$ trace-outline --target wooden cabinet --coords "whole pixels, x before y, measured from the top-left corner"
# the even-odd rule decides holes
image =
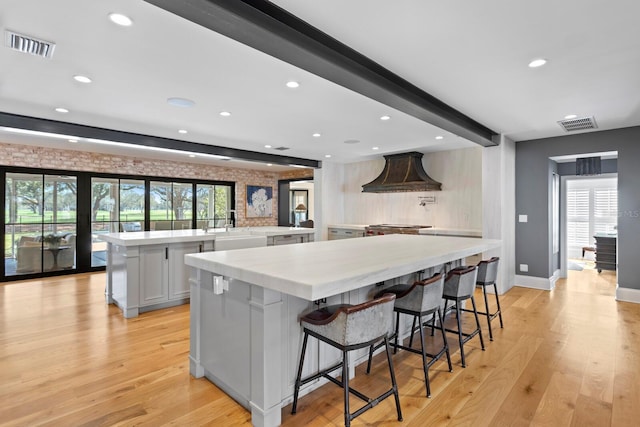
[[[328,232],[328,240],[336,240],[343,239],[360,237],[364,237],[364,230],[349,229],[343,228],[329,227]]]
[[[617,237],[614,235],[595,235],[596,249],[596,268],[599,273],[603,270],[616,270],[617,266],[617,255],[616,251]]]

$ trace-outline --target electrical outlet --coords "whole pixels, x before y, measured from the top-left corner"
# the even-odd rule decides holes
[[[520,264],[520,271],[523,272],[528,272],[528,264]]]
[[[523,223],[527,223],[528,221],[528,215],[519,215],[519,222]]]

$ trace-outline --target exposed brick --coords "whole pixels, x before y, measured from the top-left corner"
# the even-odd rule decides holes
[[[42,147],[17,145],[0,142],[0,164],[8,166],[54,169],[64,171],[77,171],[177,178],[229,181],[235,182],[236,204],[236,225],[240,227],[255,226],[272,226],[278,224],[277,211],[278,203],[277,184],[279,179],[309,178],[313,176],[313,169],[298,169],[281,173],[246,169],[214,166],[184,162],[179,162],[102,154],[82,151],[64,150]],[[266,218],[246,218],[246,185],[272,186],[273,190],[273,216]]]

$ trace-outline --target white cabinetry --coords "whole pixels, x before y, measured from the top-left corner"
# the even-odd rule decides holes
[[[190,288],[189,283],[189,268],[184,263],[184,255],[189,254],[203,252],[205,246],[205,242],[183,242],[170,244],[141,246],[140,251],[140,312],[145,311],[144,308],[148,306],[166,303],[171,306],[175,302],[183,303],[183,300],[189,299]],[[206,242],[210,246],[212,242]]]
[[[293,244],[298,243],[305,243],[314,241],[314,234],[285,234],[287,235],[269,236],[267,239],[267,246],[272,246]]]
[[[351,238],[360,237],[364,237],[364,230],[349,229],[345,228],[329,227],[328,230],[328,240],[335,240]]]

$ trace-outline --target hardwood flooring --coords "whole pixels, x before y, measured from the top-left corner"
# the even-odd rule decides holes
[[[615,274],[585,270],[569,272],[569,279],[559,281],[555,290],[550,292],[515,287],[501,297],[505,328],[500,330],[497,318],[494,322],[494,342],[489,342],[484,318],[486,352],[481,351],[477,337],[467,344],[467,368],[461,368],[456,336],[448,333],[455,370],[449,374],[444,359],[431,367],[432,398],[426,399],[420,356],[400,351],[394,358],[404,422],[396,422],[393,399],[387,399],[355,420],[352,425],[438,426],[443,425],[538,426],[637,426],[640,419],[640,305],[614,301]],[[189,305],[148,313],[126,321],[117,308],[104,304],[104,272],[0,284],[0,426],[151,426],[250,425],[250,414],[205,379],[193,379],[189,374]],[[310,426],[343,425],[341,389],[330,383],[300,400],[297,415],[291,416],[289,407],[283,409],[283,426]],[[372,394],[387,387],[388,375],[383,357],[376,356],[370,377],[359,366],[353,385]],[[354,397],[352,409],[361,403]]]

